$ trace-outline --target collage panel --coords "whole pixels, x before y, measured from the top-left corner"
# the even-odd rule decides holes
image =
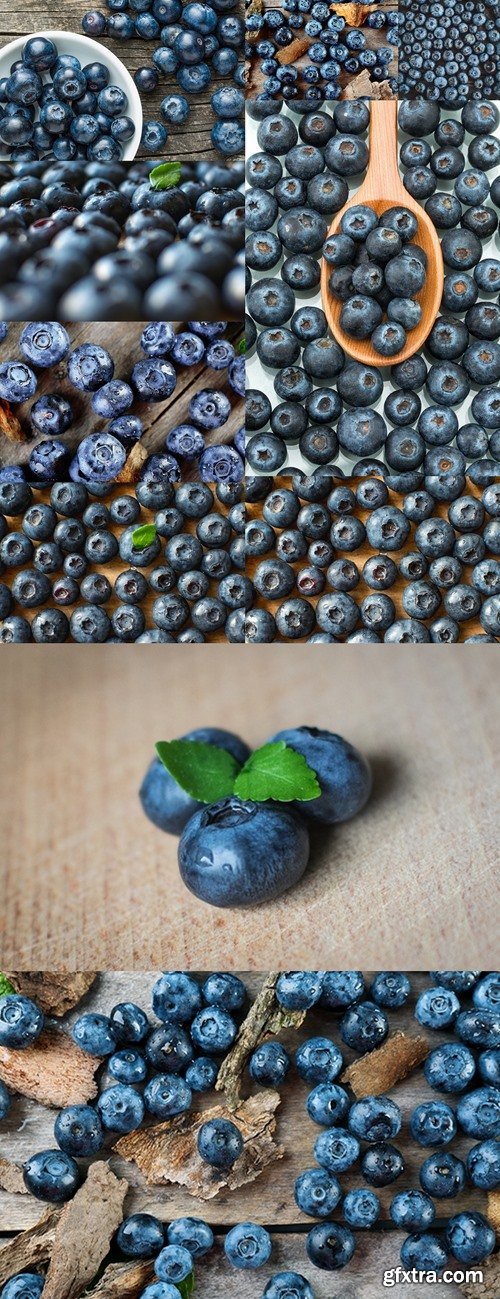
[[[236,1294],[244,1299],[372,1299],[389,1289],[422,1297],[437,1283],[451,1299],[494,1294],[498,1278],[494,1228],[498,1221],[498,1052],[490,1047],[493,1022],[498,1020],[498,974],[448,970],[428,974],[363,970],[241,973],[178,971],[79,973],[59,978],[42,972],[7,975],[5,1001],[20,1014],[0,1019],[0,1134],[2,1158],[0,1281],[5,1297],[80,1294],[148,1299],[176,1299],[198,1293],[209,1299]]]

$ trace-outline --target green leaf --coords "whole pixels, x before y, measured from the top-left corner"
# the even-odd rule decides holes
[[[234,782],[234,793],[241,798],[259,802],[270,800],[282,802],[289,802],[294,800],[311,801],[320,795],[321,791],[316,775],[303,756],[287,746],[282,740],[261,747],[252,753]]]
[[[183,1299],[189,1299],[192,1294],[195,1287],[195,1283],[194,1272],[191,1272],[188,1277],[183,1280],[182,1282],[176,1283],[176,1287]]]
[[[196,800],[203,803],[212,803],[232,794],[234,790],[235,780],[241,766],[232,755],[217,746],[196,741],[174,740],[169,742],[159,742],[156,746],[157,754],[165,767],[181,787]]]
[[[153,189],[158,190],[166,190],[175,186],[179,183],[181,176],[181,162],[169,162],[163,163],[152,169],[149,175],[149,180]]]
[[[135,529],[132,535],[132,542],[134,549],[141,550],[145,549],[155,540],[157,533],[157,529],[155,524],[145,524]]]
[[[247,345],[246,340],[244,337],[243,339],[241,339],[238,345],[238,350],[240,354],[245,354],[247,349]]]
[[[2,973],[0,973],[0,996],[2,996],[15,993],[15,988],[7,977]]]

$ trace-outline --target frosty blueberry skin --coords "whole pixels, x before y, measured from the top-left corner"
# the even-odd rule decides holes
[[[144,812],[157,827],[168,833],[180,835],[192,815],[205,806],[194,799],[176,783],[157,756],[152,761],[144,778],[139,794]],[[248,746],[238,737],[227,731],[214,728],[198,728],[181,737],[184,740],[212,744],[229,752],[239,763],[244,764],[250,753]]]
[[[178,857],[181,876],[186,885],[198,898],[215,906],[249,906],[273,900],[298,882],[304,873],[309,857],[309,837],[305,825],[290,806],[265,803],[245,802],[232,796],[196,812],[189,821],[180,840]]]
[[[335,824],[349,819],[362,809],[369,797],[372,785],[370,769],[367,761],[350,743],[334,733],[310,727],[284,729],[271,737],[270,743],[281,741],[302,755],[316,774],[321,788],[321,796],[300,805],[303,813],[314,820],[327,824]]]

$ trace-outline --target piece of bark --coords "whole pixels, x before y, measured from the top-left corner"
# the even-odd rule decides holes
[[[348,1083],[358,1099],[369,1095],[379,1095],[387,1092],[410,1074],[423,1063],[429,1053],[430,1048],[424,1037],[411,1037],[401,1031],[390,1036],[381,1047],[364,1055],[349,1066],[344,1072],[341,1078],[342,1083]]]
[[[14,1163],[6,1159],[0,1158],[0,1188],[11,1194],[28,1194],[24,1181],[21,1166]]]
[[[89,1291],[89,1299],[133,1299],[138,1299],[144,1289],[154,1278],[153,1264],[147,1263],[119,1264],[109,1264],[96,1286]]]
[[[305,1018],[306,1011],[288,1011],[280,1007],[276,999],[276,984],[280,974],[273,972],[268,975],[249,1012],[240,1028],[233,1047],[223,1061],[220,1068],[216,1085],[216,1090],[225,1092],[229,1107],[235,1107],[240,1103],[243,1077],[247,1060],[259,1044],[268,1037],[276,1036],[285,1029],[300,1027]]]
[[[15,1050],[0,1046],[0,1078],[11,1090],[50,1107],[63,1108],[68,1105],[84,1103],[96,1097],[97,1087],[94,1075],[102,1061],[80,1050],[66,1034],[54,1029],[45,1029],[33,1045],[23,1050]]]
[[[114,1148],[124,1159],[135,1162],[148,1184],[155,1185],[174,1183],[185,1187],[189,1193],[203,1200],[211,1200],[225,1187],[233,1191],[257,1179],[265,1168],[285,1154],[283,1147],[274,1141],[276,1125],[275,1112],[281,1100],[278,1092],[265,1090],[247,1099],[234,1111],[221,1104],[206,1111],[182,1115],[151,1128],[138,1130],[120,1139]],[[197,1135],[201,1125],[214,1118],[230,1118],[238,1127],[244,1140],[244,1150],[230,1170],[217,1170],[201,1159],[197,1147]]]
[[[458,1284],[466,1299],[497,1299],[500,1294],[500,1254],[496,1253],[478,1265],[469,1265],[470,1270],[478,1270],[483,1272],[483,1282],[463,1282]]]
[[[48,1261],[53,1246],[56,1229],[61,1216],[61,1208],[48,1208],[35,1225],[22,1232],[0,1250],[0,1287],[16,1273],[32,1271]]]
[[[495,1231],[498,1238],[500,1238],[500,1190],[497,1190],[488,1192],[487,1201],[487,1215],[488,1220]]]
[[[97,976],[96,972],[82,972],[63,974],[40,972],[8,972],[7,976],[18,992],[34,1000],[41,1010],[48,1016],[62,1017],[77,1005],[89,991]]]
[[[382,100],[393,99],[395,96],[388,82],[389,81],[377,82],[372,81],[367,70],[363,69],[342,91],[340,96],[341,100],[363,98]]]
[[[146,449],[139,441],[134,444],[121,471],[115,475],[114,483],[134,483],[138,480],[141,469],[148,456]]]
[[[281,49],[276,56],[279,63],[285,66],[293,64],[306,53],[309,47],[312,43],[312,38],[304,36],[295,38],[289,45]]]
[[[339,4],[335,3],[330,5],[330,9],[335,13],[343,17],[347,25],[353,27],[359,27],[363,26],[365,19],[370,12],[370,6],[365,4],[353,2]]]
[[[44,1288],[44,1299],[77,1299],[97,1275],[101,1265],[108,1253],[111,1241],[122,1221],[124,1200],[129,1188],[126,1179],[118,1179],[105,1161],[98,1161],[90,1166],[86,1180],[72,1200],[64,1206],[56,1230],[51,1257]]]
[[[18,443],[28,442],[28,438],[12,409],[8,401],[0,399],[0,433],[10,441]]]

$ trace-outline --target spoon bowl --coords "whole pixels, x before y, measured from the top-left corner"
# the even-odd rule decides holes
[[[416,327],[408,332],[405,345],[395,356],[385,357],[376,351],[369,338],[361,340],[351,338],[341,327],[340,314],[344,304],[333,296],[329,287],[329,277],[332,269],[323,258],[321,272],[321,288],[323,307],[332,334],[347,355],[361,363],[381,368],[398,364],[422,349],[436,319],[442,298],[444,273],[441,246],[437,232],[428,214],[405,190],[398,171],[397,150],[397,105],[395,100],[371,102],[370,137],[370,155],[367,173],[361,188],[350,197],[342,209],[335,216],[328,233],[328,237],[338,233],[343,215],[352,206],[363,204],[372,208],[379,217],[393,206],[403,206],[416,215],[418,227],[413,243],[421,247],[427,256],[426,282],[416,298],[422,309],[421,319]]]

